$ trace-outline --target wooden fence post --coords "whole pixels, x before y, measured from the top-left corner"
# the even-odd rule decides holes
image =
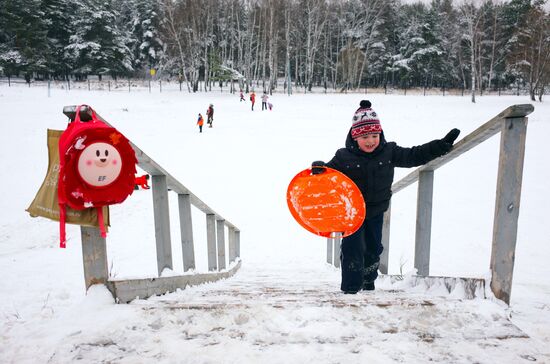
[[[327,237],[327,260],[326,258],[327,263],[332,265],[333,263],[333,251],[334,239],[329,237],[328,239]]]
[[[228,251],[229,257],[229,263],[235,261],[236,257],[236,251],[235,232],[235,228],[229,226],[228,231],[228,247],[229,253]]]
[[[225,221],[222,219],[216,221],[217,229],[217,252],[218,270],[222,270],[226,268],[225,237]]]
[[[334,240],[334,249],[333,247],[334,255],[333,261],[335,267],[339,268],[341,264],[340,260],[341,248],[342,235],[341,233],[337,233],[333,240]]]
[[[241,231],[237,230],[235,232],[235,241],[236,253],[236,257],[239,258],[241,257],[240,252],[240,232]]]
[[[216,237],[215,214],[207,214],[206,217],[207,239],[208,271],[213,271],[217,270],[217,262],[216,241]]]
[[[527,117],[505,118],[502,124],[496,198],[493,232],[493,236],[490,267],[492,273],[491,288],[496,297],[509,304],[510,302],[513,273],[521,193],[527,122]]]
[[[152,190],[154,215],[155,231],[158,275],[160,276],[164,268],[173,269],[172,260],[169,211],[168,194],[166,175],[152,175]]]
[[[391,200],[387,211],[384,213],[383,222],[382,235],[382,239],[383,251],[380,257],[380,264],[379,268],[380,272],[384,274],[388,274],[389,258],[389,246],[390,232],[391,210]]]
[[[195,269],[195,260],[193,236],[192,223],[190,196],[187,194],[178,194],[179,217],[180,221],[180,228],[182,251],[182,255],[184,271],[187,271],[191,269]]]
[[[434,170],[428,170],[419,172],[417,204],[416,234],[415,239],[415,251],[414,266],[417,270],[417,274],[423,276],[429,276],[430,250],[431,229],[432,213],[433,188]]]
[[[106,284],[108,280],[108,263],[106,249],[106,239],[102,237],[99,228],[93,227],[81,226],[82,253],[83,261],[85,285],[86,291],[91,285],[98,284]]]

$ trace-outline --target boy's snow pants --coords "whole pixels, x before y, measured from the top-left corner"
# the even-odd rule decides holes
[[[380,258],[383,248],[381,241],[382,239],[383,213],[376,216],[366,219],[361,227],[353,234],[342,239],[341,252],[341,268],[342,274],[341,291],[360,291],[364,283],[374,282],[378,275],[378,269]]]

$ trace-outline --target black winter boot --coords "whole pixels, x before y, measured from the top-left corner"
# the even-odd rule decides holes
[[[359,292],[356,290],[344,290],[343,293],[346,294],[356,294]]]
[[[375,286],[374,282],[364,282],[362,288],[364,290],[369,291],[373,291],[375,290]]]

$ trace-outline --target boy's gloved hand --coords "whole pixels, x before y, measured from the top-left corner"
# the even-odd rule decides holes
[[[452,145],[459,135],[460,134],[460,130],[456,128],[453,128],[442,140]]]
[[[312,172],[310,172],[314,175],[323,173],[326,171],[325,164],[323,161],[314,161],[312,164]]]
[[[442,139],[441,139],[443,150],[444,148],[445,153],[449,152],[451,150],[455,140],[456,140],[460,133],[460,129],[454,128]]]

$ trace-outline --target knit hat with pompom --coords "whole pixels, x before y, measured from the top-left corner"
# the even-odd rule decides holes
[[[368,134],[377,134],[382,132],[382,128],[377,114],[371,107],[370,101],[366,100],[362,100],[360,103],[360,107],[355,113],[352,120],[352,124],[351,135],[353,139],[355,139]]]

